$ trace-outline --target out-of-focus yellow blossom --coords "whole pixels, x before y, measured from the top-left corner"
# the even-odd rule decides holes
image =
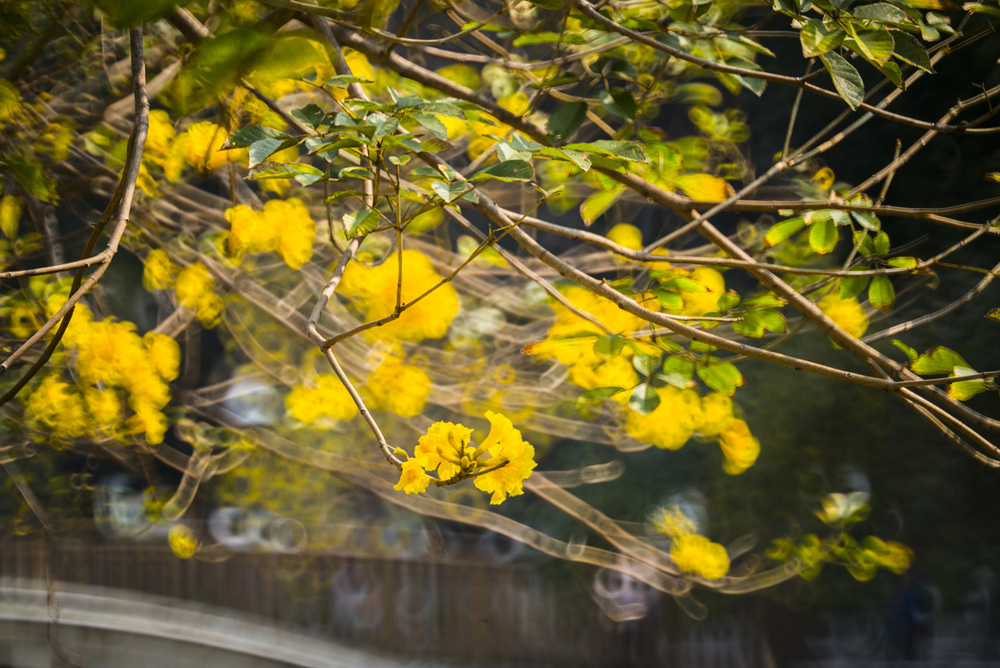
[[[611,228],[607,234],[607,238],[618,245],[631,250],[637,251],[643,249],[642,233],[636,226],[625,223],[620,223]]]
[[[459,308],[458,293],[450,283],[445,283],[401,313],[399,318],[382,326],[366,330],[365,335],[371,339],[397,339],[415,342],[444,337]],[[396,302],[398,257],[394,252],[378,266],[368,267],[356,262],[349,264],[344,273],[338,292],[356,305],[367,322],[391,315]],[[403,264],[401,299],[404,304],[408,304],[441,281],[443,277],[436,272],[429,257],[417,250],[409,249],[402,252]]]
[[[48,124],[40,139],[39,146],[41,150],[48,153],[54,161],[63,161],[67,159],[69,155],[69,148],[75,137],[69,126],[68,128],[65,122],[58,122]]]
[[[351,48],[343,48],[343,56],[352,74],[357,77],[365,79],[369,81],[375,81],[375,72],[373,67],[365,55]],[[344,100],[350,95],[348,90],[343,88],[333,88],[331,92],[337,100]],[[362,84],[362,89],[369,90],[371,84]]]
[[[167,381],[171,381],[178,377],[181,357],[180,345],[172,338],[164,334],[153,332],[147,332],[143,337],[143,343],[148,351],[153,365],[160,377]]]
[[[268,222],[279,228],[278,252],[291,269],[299,269],[312,257],[317,225],[300,199],[293,198],[286,200],[274,199],[267,202],[264,207],[264,215]]]
[[[491,504],[501,504],[507,497],[522,494],[524,481],[535,467],[533,446],[522,439],[520,431],[514,428],[510,420],[503,415],[487,411],[485,415],[491,424],[490,432],[477,448],[470,445],[472,430],[463,425],[446,422],[433,423],[425,435],[419,438],[413,458],[404,462],[401,479],[395,488],[410,493],[423,491],[431,479],[424,480],[420,475],[435,471],[439,480],[448,481],[458,477],[462,479],[473,477],[477,488],[491,494]]]
[[[21,293],[15,293],[3,297],[0,301],[0,312],[6,320],[5,328],[9,334],[19,339],[26,339],[36,332],[43,323],[42,310],[34,300]]]
[[[167,171],[170,163],[171,149],[172,144],[176,137],[176,131],[172,124],[166,111],[162,110],[152,110],[149,114],[149,124],[146,141],[143,152],[143,161],[152,163]],[[182,161],[182,157],[178,154],[176,161]],[[179,164],[174,168],[170,168],[177,171]]]
[[[760,445],[758,439],[753,437],[745,421],[738,419],[732,419],[723,432],[719,436],[719,442],[724,456],[723,469],[727,474],[737,475],[745,471],[755,463],[760,453]]]
[[[173,286],[179,268],[171,261],[167,252],[162,249],[154,249],[148,253],[145,261],[142,279],[143,285],[148,291],[163,290]]]
[[[114,427],[119,423],[122,415],[122,400],[116,391],[109,389],[100,389],[96,387],[85,388],[84,397],[87,410],[96,422],[95,426]]]
[[[724,547],[696,533],[698,527],[676,506],[661,509],[661,516],[652,520],[656,530],[670,537],[672,541],[670,553],[677,567],[684,572],[695,574],[710,580],[719,579],[728,573],[730,566],[730,560]]]
[[[293,198],[288,200],[275,199],[267,201],[262,211],[256,211],[242,204],[226,210],[225,215],[230,224],[230,233],[227,240],[226,254],[239,262],[244,254],[277,251],[291,269],[298,269],[311,258],[317,225],[300,199]]]
[[[713,542],[701,535],[692,534],[677,538],[670,547],[670,553],[676,565],[680,570],[700,576],[708,580],[716,580],[722,578],[728,573],[730,566],[730,559],[724,546]]]
[[[225,129],[209,121],[200,121],[190,124],[185,131],[176,137],[171,146],[170,153],[164,165],[164,170],[169,180],[176,180],[179,176],[178,158],[201,174],[209,174],[230,161],[239,162],[247,159],[246,149],[219,151],[229,136]]]
[[[431,480],[419,463],[414,459],[410,459],[402,463],[402,471],[400,480],[393,488],[398,491],[403,491],[408,494],[413,493],[420,493],[425,491]]]
[[[638,384],[640,379],[628,356],[622,355],[606,359],[595,354],[587,359],[580,359],[569,368],[569,377],[572,383],[586,390],[602,387],[615,387],[630,388]],[[620,393],[614,398],[623,401],[627,401],[627,393]]]
[[[171,549],[178,558],[185,559],[193,558],[201,546],[196,536],[192,530],[185,525],[179,524],[175,524],[170,529],[168,535],[168,541]]]
[[[855,298],[842,299],[836,293],[830,293],[822,298],[818,303],[819,308],[844,331],[857,338],[862,336],[869,326],[869,321],[861,306]]]
[[[78,438],[86,435],[90,429],[88,415],[82,398],[75,388],[54,375],[44,377],[41,383],[27,398],[25,410],[25,419],[31,425],[49,432],[59,438]]]
[[[709,267],[699,267],[691,271],[690,278],[699,284],[704,290],[681,291],[680,295],[685,303],[679,314],[691,316],[703,315],[718,310],[717,304],[719,299],[725,292],[725,282],[721,272]]]
[[[15,195],[7,195],[0,198],[0,231],[7,239],[12,240],[16,238],[23,205],[23,197]]]
[[[701,419],[696,428],[698,432],[707,437],[717,436],[727,429],[734,418],[733,413],[733,404],[730,398],[718,392],[713,392],[701,397]]]
[[[702,412],[700,396],[693,390],[670,386],[657,389],[660,400],[659,406],[645,417],[629,409],[625,424],[626,431],[635,439],[661,448],[674,450],[682,447],[692,436],[697,426],[702,423]]]
[[[349,420],[357,414],[357,407],[347,390],[336,376],[329,374],[322,374],[315,378],[311,385],[296,385],[285,398],[286,411],[293,418],[306,424],[313,425],[322,415],[337,420]]]
[[[205,266],[199,263],[193,263],[180,271],[176,278],[175,289],[178,301],[181,305],[194,312],[196,318],[207,328],[213,328],[221,322],[224,309],[224,304],[220,296],[213,292],[215,282],[208,270]]]
[[[413,417],[422,413],[431,389],[430,377],[420,367],[405,364],[395,356],[387,356],[384,362],[377,367],[370,375],[365,386],[365,391],[370,401],[371,407],[384,409],[403,417]]]

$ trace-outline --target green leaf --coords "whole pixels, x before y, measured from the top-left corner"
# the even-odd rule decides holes
[[[892,339],[891,343],[906,354],[911,364],[917,360],[919,356],[915,349],[905,344],[897,339]]]
[[[520,151],[512,147],[504,141],[497,144],[497,157],[501,162],[511,160],[515,160],[526,161],[531,159],[532,155],[530,152]]]
[[[838,27],[828,30],[819,19],[809,19],[802,28],[800,38],[804,57],[809,58],[831,51],[840,45],[846,35],[845,31]]]
[[[647,354],[635,354],[632,359],[632,364],[638,373],[646,377],[653,375],[661,367],[661,357]]]
[[[249,167],[252,168],[266,160],[275,153],[291,146],[296,146],[298,142],[294,139],[265,138],[251,144],[248,150],[249,160]]]
[[[532,4],[537,6],[543,9],[552,10],[557,10],[561,9],[563,5],[562,0],[529,0]]]
[[[647,162],[648,159],[641,145],[633,142],[606,140],[600,140],[588,143],[580,143],[568,144],[561,148],[579,151],[584,151],[604,154],[621,158],[635,162]]]
[[[864,94],[864,82],[857,70],[845,59],[836,52],[832,51],[819,56],[830,75],[837,92],[853,111],[863,102]]]
[[[877,22],[901,25],[914,25],[913,21],[905,11],[894,5],[883,2],[878,2],[870,4],[864,5],[858,7],[854,10],[853,14],[856,19],[870,19]]]
[[[683,298],[675,292],[660,288],[652,290],[652,294],[656,297],[662,308],[667,311],[681,310],[684,306]]]
[[[576,406],[578,409],[589,405],[597,404],[606,399],[624,390],[624,388],[618,387],[612,387],[603,387],[593,388],[582,393],[576,400]]]
[[[660,405],[660,398],[656,390],[647,383],[644,383],[635,388],[630,397],[628,403],[630,408],[637,413],[644,416],[653,412]]]
[[[393,134],[397,130],[399,123],[398,117],[388,117],[377,124],[375,131],[372,137],[374,139],[379,139]]]
[[[55,180],[47,175],[45,169],[41,163],[34,159],[17,155],[0,155],[0,164],[21,186],[27,192],[39,200],[52,204],[57,204],[59,200],[58,184]]]
[[[887,234],[883,231],[879,231],[875,236],[873,242],[875,252],[878,257],[884,257],[889,253],[891,246],[890,240]]]
[[[301,122],[308,127],[314,130],[318,130],[324,125],[329,125],[329,121],[325,112],[317,104],[310,104],[300,109],[291,110],[290,115]]]
[[[950,397],[959,401],[965,401],[982,392],[992,389],[991,384],[985,379],[979,379],[975,380],[953,382],[948,388],[947,392]],[[976,374],[977,372],[971,368],[960,366],[956,366],[951,375],[957,377]]]
[[[350,166],[339,170],[337,179],[354,178],[365,180],[370,180],[374,178],[372,172],[368,169],[356,166]]]
[[[839,231],[837,227],[831,219],[824,219],[813,223],[810,227],[809,242],[812,250],[821,255],[829,254],[836,246],[839,236]]]
[[[517,47],[541,44],[550,44],[554,43],[571,44],[585,44],[586,42],[582,35],[568,32],[559,33],[544,31],[539,33],[529,34],[522,34],[513,40],[513,45]]]
[[[872,277],[868,290],[868,297],[871,304],[883,312],[888,311],[891,307],[895,299],[895,293],[890,279],[884,275],[876,275]]]
[[[918,264],[916,257],[906,256],[898,256],[896,257],[890,258],[886,261],[888,266],[894,268],[916,268]]]
[[[770,310],[760,310],[758,311],[750,311],[743,315],[740,321],[733,323],[733,330],[739,334],[751,338],[762,338],[765,331],[784,332],[786,328],[785,318],[780,313]]]
[[[589,226],[610,208],[619,198],[624,193],[625,189],[624,185],[619,184],[608,190],[599,190],[588,196],[580,206],[580,214],[584,223]]]
[[[493,179],[505,182],[519,182],[530,181],[533,175],[531,164],[523,160],[507,160],[491,166],[476,173],[470,180],[475,181],[487,179]]]
[[[916,38],[904,32],[894,30],[890,32],[894,42],[894,49],[893,54],[896,59],[928,72],[933,72],[928,54],[926,50]]]
[[[135,26],[154,21],[168,15],[178,7],[182,7],[192,4],[192,0],[90,0],[93,4],[101,10],[108,24],[112,27],[118,29]]]
[[[618,335],[597,336],[593,349],[596,354],[608,357],[612,357],[618,355],[624,347],[626,341],[625,337]]]
[[[880,220],[875,214],[867,212],[852,211],[850,214],[853,219],[860,225],[866,229],[873,231],[877,231],[880,230]]]
[[[599,99],[603,108],[610,114],[629,120],[635,119],[638,108],[635,99],[629,91],[623,88],[614,87],[609,90],[600,91]]]
[[[439,197],[447,203],[449,203],[462,196],[469,190],[469,186],[465,183],[461,182],[446,183],[437,181],[431,184],[431,188]]]
[[[705,366],[699,365],[696,369],[697,376],[710,388],[727,396],[732,396],[737,388],[745,385],[745,381],[737,368],[732,363],[715,363]]]
[[[890,61],[877,66],[878,70],[898,88],[904,88],[904,84],[901,70],[898,64]]]
[[[377,226],[380,220],[380,216],[377,212],[370,209],[363,210],[346,214],[343,218],[347,238],[352,238],[365,235],[373,231]]]
[[[433,114],[415,111],[408,115],[426,129],[436,138],[443,141],[447,139],[448,135],[447,129],[439,119]]]
[[[1000,322],[1000,308],[993,308],[988,311],[984,316],[985,318]]]
[[[853,39],[844,44],[875,64],[882,65],[886,63],[893,52],[894,44],[891,34],[884,28],[873,30],[854,30],[853,24],[848,23]]]
[[[962,357],[952,350],[943,346],[939,346],[920,356],[911,366],[912,372],[923,375],[951,374],[955,367],[965,367],[969,366]]]
[[[866,275],[845,277],[840,279],[840,286],[839,295],[841,299],[848,299],[853,298],[860,294],[869,283],[870,276]],[[857,270],[867,270],[867,267],[861,266]]]
[[[556,141],[561,142],[569,138],[577,129],[585,119],[588,108],[586,102],[573,102],[560,105],[549,119],[546,128],[548,134]]]
[[[801,217],[796,217],[774,224],[765,235],[765,247],[770,247],[774,246],[800,231],[805,227],[805,220]]]
[[[270,139],[287,140],[292,138],[287,133],[271,128],[258,125],[250,125],[234,132],[228,139],[223,148],[247,148],[259,141],[266,139]]]
[[[368,84],[374,83],[370,80],[355,76],[349,75],[338,75],[326,80],[325,84],[334,88],[344,89],[348,88],[351,83]]]
[[[306,163],[293,163],[289,164],[269,164],[251,171],[248,180],[264,180],[293,179],[305,186],[311,185],[325,178],[326,174],[322,171]]]

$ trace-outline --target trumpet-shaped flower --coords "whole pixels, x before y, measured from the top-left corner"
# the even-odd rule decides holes
[[[446,422],[435,422],[418,441],[413,458],[403,462],[401,478],[395,489],[413,493],[423,491],[431,479],[425,474],[436,471],[438,480],[443,482],[473,477],[477,488],[491,494],[491,504],[499,504],[508,497],[523,494],[523,482],[535,467],[533,446],[522,439],[520,431],[514,428],[510,420],[503,415],[487,411],[485,415],[491,424],[490,432],[480,445],[473,447],[470,443],[472,430],[463,425]],[[422,472],[426,479],[419,477]]]

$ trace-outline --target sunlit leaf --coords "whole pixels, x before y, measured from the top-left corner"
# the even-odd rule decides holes
[[[661,357],[652,355],[642,354],[633,355],[632,362],[633,367],[642,375],[647,377],[652,375],[661,367]]]
[[[577,130],[586,116],[587,106],[586,102],[574,102],[560,105],[550,117],[546,127],[548,134],[558,141],[565,141]]]
[[[706,366],[699,365],[696,369],[696,373],[699,379],[712,389],[727,396],[732,396],[737,388],[746,385],[743,377],[739,370],[731,363],[714,363]]]
[[[625,185],[617,185],[609,190],[598,190],[588,196],[580,206],[580,214],[583,221],[586,225],[590,225],[609,209],[625,191]]]
[[[827,29],[819,19],[810,19],[803,25],[800,35],[800,39],[803,55],[808,58],[829,52],[839,46],[846,35],[845,31],[840,28]]]
[[[863,102],[864,94],[864,82],[857,70],[845,59],[836,52],[832,51],[819,56],[830,75],[838,93],[851,109],[855,110]]]
[[[919,356],[910,367],[916,374],[927,375],[951,374],[955,367],[965,367],[969,366],[962,357],[952,350],[943,346],[939,346]]]
[[[801,217],[796,217],[774,224],[765,235],[765,246],[770,247],[774,246],[800,231],[805,227],[805,220]]]
[[[347,238],[352,238],[368,234],[376,228],[380,220],[380,216],[377,212],[370,209],[366,209],[346,214],[343,218],[345,230]]]
[[[825,255],[833,251],[836,246],[839,236],[839,231],[837,227],[831,219],[826,219],[815,222],[810,226],[809,243],[812,250],[818,254]]]
[[[531,164],[523,160],[507,160],[491,166],[476,173],[470,180],[475,181],[487,179],[493,179],[508,182],[519,182],[530,181],[533,175]]]
[[[595,342],[593,349],[596,354],[609,357],[618,355],[624,347],[626,341],[625,337],[618,335],[609,335],[607,336],[598,336]]]
[[[646,382],[636,387],[630,396],[628,404],[632,410],[641,415],[648,415],[654,411],[660,404],[660,398],[655,389]]]
[[[992,389],[991,384],[985,379],[978,379],[966,381],[958,381],[949,385],[947,391],[949,396],[954,399],[960,401],[966,401],[980,393]],[[976,374],[976,371],[968,367],[956,366],[951,375],[958,377],[963,376]]]
[[[585,391],[577,398],[576,403],[577,408],[599,403],[605,399],[609,398],[625,390],[620,387],[599,387]]]
[[[714,202],[723,201],[735,193],[731,185],[723,179],[709,174],[689,174],[677,177],[676,182],[678,188],[686,195],[694,200]]]
[[[872,277],[868,290],[868,297],[870,304],[884,312],[889,310],[893,305],[895,298],[895,292],[890,279],[884,275],[876,275]]]

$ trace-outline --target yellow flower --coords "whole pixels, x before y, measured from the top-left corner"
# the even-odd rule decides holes
[[[187,526],[180,524],[175,524],[170,529],[168,535],[168,541],[171,549],[177,557],[184,559],[188,559],[193,557],[201,547],[201,545],[193,531]]]
[[[691,272],[690,278],[699,284],[704,290],[681,291],[680,295],[684,302],[684,307],[679,314],[691,316],[703,315],[718,310],[717,302],[725,292],[725,283],[722,274],[718,271],[709,267],[698,267]]]
[[[491,457],[479,465],[487,471],[477,476],[474,483],[478,489],[492,494],[490,504],[500,504],[508,497],[523,494],[523,481],[529,477],[537,464],[534,460],[535,451],[532,445],[522,439],[520,431],[514,428],[510,420],[503,415],[487,411],[485,415],[491,423],[491,429],[487,437],[475,452],[488,452]]]
[[[274,225],[272,221],[267,220],[262,212],[256,211],[245,205],[239,205],[225,210],[225,216],[230,225],[230,233],[227,240],[227,255],[240,259],[244,253],[255,253],[271,251],[277,248],[280,233],[280,225]]]
[[[279,232],[277,250],[289,267],[297,270],[312,257],[317,225],[300,199],[293,198],[287,200],[271,199],[265,204],[263,214],[268,224],[275,227]]]
[[[47,431],[60,438],[78,438],[86,435],[89,431],[89,421],[83,400],[76,389],[52,374],[44,378],[36,390],[27,398],[25,414],[26,421],[33,426]]]
[[[393,412],[401,417],[413,417],[422,413],[431,389],[430,377],[418,366],[402,364],[398,358],[389,355],[384,362],[370,374],[365,389],[372,406]]]
[[[620,223],[611,228],[607,234],[607,238],[611,241],[625,248],[637,251],[643,249],[642,233],[636,226],[624,223]]]
[[[730,567],[730,560],[725,547],[697,534],[691,534],[677,538],[671,546],[670,553],[677,567],[682,571],[698,575],[709,580],[716,580],[726,575]]]
[[[199,263],[194,263],[181,270],[176,279],[175,288],[177,298],[181,305],[194,312],[197,319],[207,328],[213,328],[221,322],[224,309],[224,305],[221,298],[213,292],[215,281],[205,266]]]
[[[450,283],[445,283],[404,311],[399,318],[380,327],[369,329],[364,333],[370,338],[400,339],[414,342],[444,337],[459,308],[458,293]],[[351,263],[345,271],[339,289],[339,293],[354,302],[367,322],[391,315],[396,301],[398,274],[398,255],[394,252],[378,266],[367,267],[357,262]],[[443,277],[435,271],[431,259],[418,250],[403,250],[401,301],[408,304],[440,282]]]
[[[314,387],[303,385],[296,385],[286,397],[285,404],[287,413],[295,419],[306,424],[313,424],[324,415],[336,420],[348,420],[357,413],[357,407],[347,390],[336,376],[324,373],[316,378]]]
[[[737,475],[745,471],[755,463],[760,453],[760,445],[758,439],[753,437],[745,421],[738,419],[732,419],[718,438],[725,460],[722,467],[726,473],[732,475]]]
[[[675,450],[681,448],[692,436],[696,426],[703,422],[700,398],[696,391],[669,386],[657,389],[660,399],[659,405],[649,414],[644,416],[629,409],[625,425],[626,431],[637,440],[655,445],[660,448]]]
[[[145,261],[142,279],[143,285],[148,291],[161,290],[173,286],[178,268],[170,259],[168,253],[162,249],[154,249],[148,253]]]
[[[153,365],[160,377],[167,381],[172,381],[178,376],[181,357],[180,347],[174,339],[166,335],[149,331],[143,338],[143,342],[148,352]]]
[[[720,393],[714,392],[701,397],[701,420],[696,427],[697,431],[704,436],[717,436],[725,430],[733,419],[733,404],[730,398]]]
[[[235,152],[220,151],[228,136],[227,132],[221,127],[209,121],[201,121],[190,124],[186,131],[176,138],[171,151],[182,156],[185,163],[203,174],[211,173],[225,164],[231,159],[230,155]]]
[[[842,299],[834,292],[823,297],[818,303],[819,308],[844,331],[856,338],[861,337],[869,326],[869,321],[858,301],[854,298]]]
[[[462,470],[462,457],[475,451],[468,447],[473,430],[462,425],[441,421],[432,424],[427,433],[419,438],[415,451],[414,458],[426,472],[436,471],[439,480],[450,480]]]
[[[413,493],[419,493],[425,491],[431,480],[417,461],[412,458],[402,463],[402,472],[400,480],[393,488],[398,491],[403,491],[408,494]]]
[[[601,387],[614,387],[631,388],[639,382],[639,377],[632,364],[629,356],[621,355],[608,359],[604,359],[594,353],[589,359],[582,358],[570,367],[569,372],[570,380],[576,385],[586,390]],[[627,401],[627,393],[621,393],[614,398]]]

